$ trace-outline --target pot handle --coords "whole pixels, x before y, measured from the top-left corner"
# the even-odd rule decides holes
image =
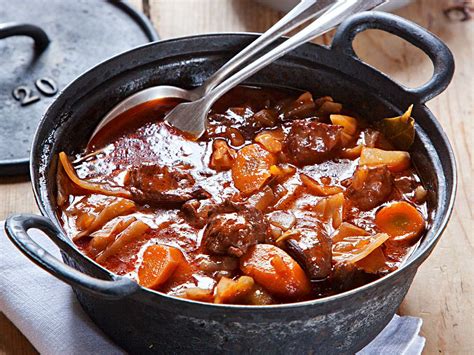
[[[45,31],[36,25],[20,23],[15,23],[10,23],[0,24],[0,39],[12,36],[17,36],[22,35],[31,37],[35,42],[35,46],[38,51],[42,51],[49,45],[50,41],[48,36]]]
[[[98,279],[83,273],[65,264],[53,256],[39,245],[28,235],[28,231],[33,228],[43,231],[50,239],[55,240],[51,236],[56,236],[61,233],[57,227],[48,219],[42,216],[27,214],[10,216],[6,221],[5,226],[6,233],[9,238],[22,253],[39,266],[47,271],[51,274],[72,286],[80,288],[90,293],[109,299],[119,299],[132,294],[139,289],[138,284],[127,278],[123,277],[117,277],[111,281]]]
[[[379,12],[362,12],[351,17],[342,23],[337,30],[332,43],[331,48],[359,60],[353,49],[352,42],[356,35],[361,32],[368,29],[377,29],[385,31],[404,39],[418,48],[428,55],[432,62],[434,68],[432,77],[426,83],[419,87],[415,88],[405,88],[406,91],[416,97],[420,103],[424,103],[435,97],[445,90],[452,78],[455,66],[453,56],[448,47],[436,36],[422,27],[401,17],[390,14]]]

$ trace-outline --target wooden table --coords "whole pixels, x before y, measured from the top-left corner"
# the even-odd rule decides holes
[[[428,29],[445,41],[454,53],[457,67],[453,82],[447,91],[427,104],[441,122],[451,140],[458,161],[459,185],[455,210],[448,227],[436,249],[420,269],[410,290],[400,310],[401,314],[423,317],[422,335],[427,339],[425,353],[465,354],[474,352],[474,280],[473,213],[474,199],[472,178],[474,155],[470,140],[474,135],[473,103],[474,99],[473,78],[474,21],[463,22],[448,20],[442,10],[448,5],[448,1],[420,0],[396,12]],[[163,39],[173,37],[208,32],[243,31],[262,32],[280,18],[281,14],[247,0],[136,0],[132,2],[149,16]],[[408,86],[420,85],[429,78],[432,68],[426,56],[402,40],[378,31],[369,31],[357,36],[355,47],[361,58]],[[0,179],[0,220],[14,212],[37,212],[29,182],[23,178]],[[0,354],[32,354],[36,351],[8,319],[0,313]],[[331,36],[326,36],[318,41],[329,43]]]

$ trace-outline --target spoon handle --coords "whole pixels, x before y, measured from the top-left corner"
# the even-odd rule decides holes
[[[226,63],[200,86],[192,91],[192,95],[197,99],[207,94],[220,84],[228,76],[257,53],[282,36],[303,23],[319,15],[324,10],[335,2],[335,0],[303,0],[289,12],[269,29],[235,56]]]
[[[386,2],[388,0],[339,0],[327,10],[324,14],[302,30],[281,44],[254,61],[227,79],[223,82],[207,95],[203,99],[206,103],[208,110],[216,100],[232,88],[248,78],[266,66],[302,44],[310,40],[327,32],[342,22],[351,15],[360,12],[372,9]]]

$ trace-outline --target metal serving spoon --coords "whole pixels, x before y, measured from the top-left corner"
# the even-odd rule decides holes
[[[107,124],[120,114],[137,105],[153,100],[166,97],[171,98],[181,98],[187,101],[194,101],[203,97],[208,94],[239,67],[264,48],[279,38],[293,29],[311,19],[315,18],[337,0],[302,0],[301,2],[263,34],[245,48],[225,64],[200,86],[191,90],[186,90],[178,87],[165,85],[148,88],[135,93],[119,103],[110,111],[106,114],[93,133],[89,141]],[[178,129],[185,130],[184,127],[176,126]]]
[[[210,92],[200,99],[192,102],[185,102],[178,105],[166,115],[165,120],[173,126],[198,138],[206,131],[207,115],[213,103],[225,93],[267,65],[304,43],[326,32],[335,27],[351,15],[363,11],[372,9],[386,2],[388,0],[339,0],[327,10],[324,14],[302,30],[281,44],[254,61],[227,79]]]

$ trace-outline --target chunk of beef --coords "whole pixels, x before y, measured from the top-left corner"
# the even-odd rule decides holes
[[[212,215],[204,232],[202,243],[209,253],[221,255],[229,255],[239,257],[243,255],[249,247],[260,242],[264,242],[268,234],[268,223],[261,212],[255,208],[249,207],[234,212],[220,213]]]
[[[320,163],[331,158],[334,152],[341,147],[341,141],[343,127],[321,123],[314,121],[300,120],[296,120],[292,123],[290,131],[285,140],[284,145],[284,151],[291,162],[297,165],[302,166],[311,164]]]
[[[366,129],[362,131],[362,135],[363,141],[365,146],[372,148],[378,148],[386,150],[392,150],[393,146],[381,132],[371,128],[366,128]]]
[[[419,184],[416,179],[415,175],[413,174],[407,175],[409,174],[402,174],[404,175],[399,174],[399,175],[394,177],[394,186],[403,194],[407,194],[412,192],[416,189]]]
[[[210,159],[209,167],[217,171],[223,171],[231,169],[233,163],[237,154],[235,150],[229,147],[226,141],[219,139],[213,140],[213,152]]]
[[[132,195],[132,199],[140,204],[159,205],[164,204],[179,205],[189,200],[196,198],[208,198],[209,194],[202,188],[196,185],[193,177],[188,172],[177,170],[173,170],[165,166],[157,165],[146,165],[144,164],[138,167],[133,167],[129,172],[127,184]]]
[[[202,200],[192,199],[183,204],[181,210],[183,213],[184,217],[188,223],[196,227],[201,228],[205,226],[209,221],[210,218],[213,214],[227,212],[234,212],[237,208],[227,201],[223,203],[217,203],[210,199],[206,199]]]
[[[299,96],[296,100],[289,102],[282,102],[280,111],[285,119],[297,119],[302,118],[311,117],[316,115],[316,107],[311,93],[305,92]]]
[[[318,228],[299,228],[299,233],[291,238],[286,240],[288,251],[295,259],[306,271],[311,280],[322,280],[329,276],[332,267],[331,260],[332,262],[331,240],[321,226]]]
[[[262,109],[254,114],[250,119],[254,122],[253,126],[258,128],[267,127],[273,127],[278,120],[278,113],[276,110],[272,109]]]
[[[392,191],[393,183],[392,175],[386,166],[377,166],[375,167],[361,166],[356,169],[346,192],[347,197],[351,199],[356,206],[362,210],[369,210],[377,206],[386,201]]]
[[[209,276],[218,278],[223,276],[228,277],[233,277],[239,269],[239,259],[235,257],[222,255],[213,255],[201,254],[196,261],[197,266],[201,271],[205,273]]]
[[[192,225],[196,227],[200,228],[204,227],[207,223],[210,216],[214,211],[217,205],[210,200],[201,200],[193,199],[184,203],[181,209],[187,222]]]
[[[356,264],[352,263],[336,263],[333,268],[330,276],[328,279],[331,289],[336,291],[341,292],[347,291],[364,285],[377,279],[379,275],[366,273],[363,269],[359,268]]]

